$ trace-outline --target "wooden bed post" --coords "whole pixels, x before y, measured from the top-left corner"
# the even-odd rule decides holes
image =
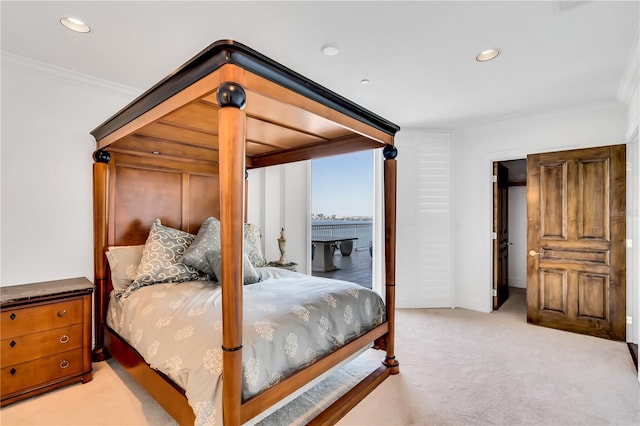
[[[232,82],[225,82],[218,87],[217,98],[220,108],[218,114],[219,166],[221,232],[222,287],[223,353],[223,424],[228,425],[241,425],[242,384],[243,304],[243,240],[245,173],[245,152],[246,116],[243,110],[246,102],[246,95],[242,87]]]
[[[106,318],[106,300],[108,296],[107,281],[107,269],[105,253],[108,245],[108,188],[110,153],[106,151],[98,150],[93,153],[94,163],[93,167],[94,233],[94,284],[96,288],[94,296],[95,347],[92,358],[94,362],[103,361],[109,357],[104,346],[104,332],[103,325]]]
[[[397,148],[390,144],[386,144],[383,150],[384,162],[384,194],[385,216],[385,279],[387,318],[389,325],[389,329],[386,340],[386,355],[384,363],[390,370],[390,374],[399,374],[399,364],[395,356],[394,350],[395,330],[395,279],[396,257],[396,205],[397,183],[397,164],[395,159],[397,156]]]

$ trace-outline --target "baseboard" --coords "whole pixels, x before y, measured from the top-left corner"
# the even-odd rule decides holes
[[[635,366],[637,371],[638,369],[638,344],[636,344],[628,342],[628,347]]]
[[[526,288],[526,279],[508,278],[508,284],[510,287],[523,288],[523,289]]]

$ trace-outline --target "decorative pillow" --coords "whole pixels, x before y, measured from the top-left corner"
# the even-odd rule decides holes
[[[245,253],[247,253],[250,261],[254,267],[263,267],[267,265],[267,262],[263,254],[261,246],[260,230],[257,225],[246,223],[243,230],[244,234]]]
[[[208,217],[202,224],[192,244],[186,250],[181,261],[187,265],[195,268],[209,275],[212,279],[216,279],[216,275],[212,269],[206,255],[208,251],[220,250],[220,221],[214,217]]]
[[[106,254],[107,259],[110,265],[111,279],[114,289],[119,292],[125,291],[132,283],[136,279],[138,272],[138,268],[143,252],[145,245],[137,245],[133,246],[118,246],[110,247]]]
[[[183,231],[162,225],[158,218],[153,223],[143,250],[142,258],[138,267],[138,275],[132,284],[128,287],[122,297],[126,297],[138,288],[159,283],[180,282],[200,279],[200,273],[196,269],[181,262],[181,258],[188,246],[192,243],[195,236]]]
[[[211,251],[219,251],[221,246],[220,237],[220,221],[214,217],[209,217],[203,223],[193,242],[186,250],[182,259],[182,262],[207,274],[214,278],[215,271],[211,269],[210,263],[205,255]],[[250,261],[254,267],[259,267],[266,266],[267,262],[262,252],[259,226],[252,224],[244,224],[243,230],[244,242],[244,251],[248,256]]]
[[[260,281],[260,274],[255,270],[248,256],[245,252],[243,255],[243,284],[246,285],[255,283]],[[214,273],[218,278],[219,282],[221,279],[221,269],[222,263],[220,250],[206,251],[206,257]]]

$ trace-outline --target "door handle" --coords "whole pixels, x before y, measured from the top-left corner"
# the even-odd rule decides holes
[[[529,255],[533,257],[533,256],[537,256],[538,255],[542,256],[544,254],[541,252],[537,252],[534,250],[530,250],[529,253]]]

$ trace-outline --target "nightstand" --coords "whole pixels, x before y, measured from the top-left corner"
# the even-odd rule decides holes
[[[0,386],[1,406],[78,381],[85,383],[92,379],[91,349],[92,333],[92,310],[91,297],[94,287],[92,283],[85,278],[68,279],[4,287],[0,288],[0,355],[1,381]]]
[[[268,266],[273,267],[275,267],[288,270],[290,271],[297,272],[297,268],[298,264],[294,262],[290,262],[283,264],[278,263],[277,261],[273,261],[268,263]]]

